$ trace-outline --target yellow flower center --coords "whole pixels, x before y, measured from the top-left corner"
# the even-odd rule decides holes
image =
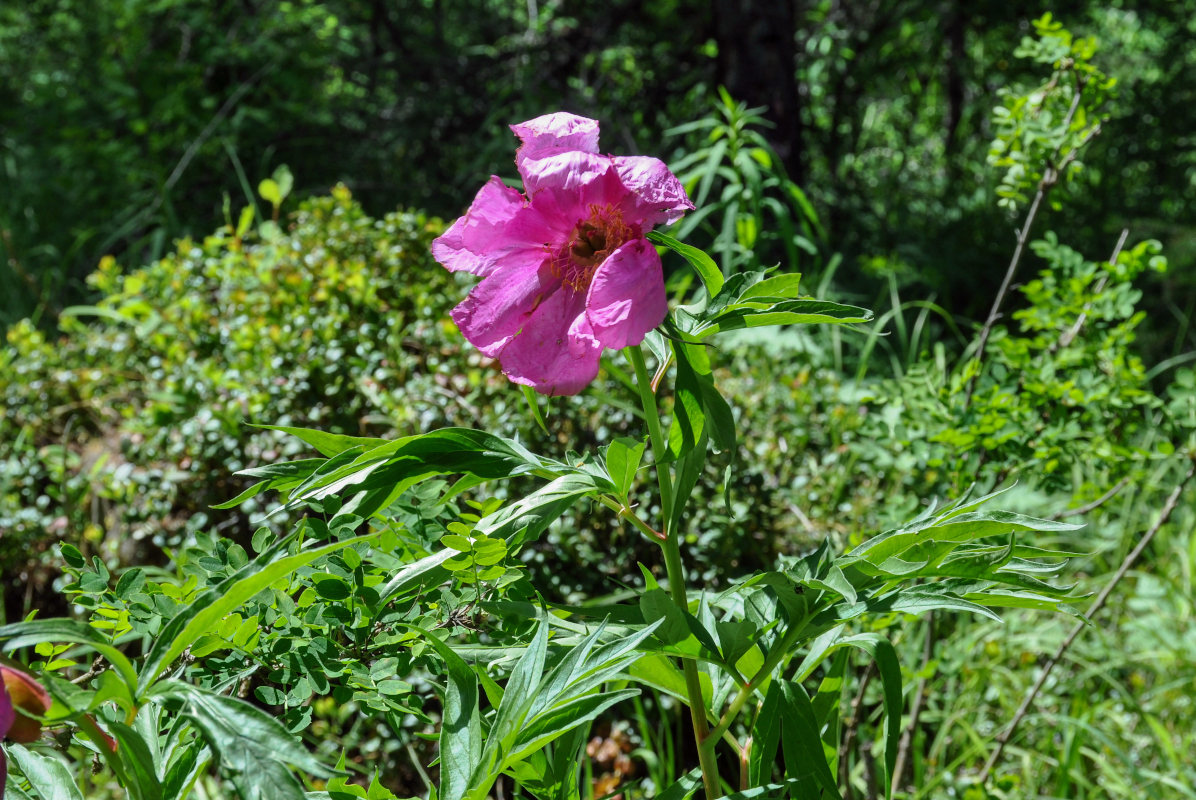
[[[563,248],[550,259],[551,267],[554,275],[560,279],[564,285],[574,291],[586,291],[597,268],[612,252],[627,241],[641,236],[638,226],[625,223],[620,209],[607,205],[594,204],[589,207],[589,217],[578,222]]]

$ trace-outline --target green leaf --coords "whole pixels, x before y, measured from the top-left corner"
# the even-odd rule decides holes
[[[166,624],[148,652],[138,684],[138,695],[144,693],[163,671],[203,634],[217,625],[223,617],[268,586],[318,558],[349,546],[373,540],[378,534],[369,535],[345,540],[279,558],[292,537],[286,537],[231,576],[206,591],[191,603],[185,606]]]
[[[794,791],[799,793],[795,795],[802,800],[819,800],[823,795],[811,777],[807,776],[788,779],[781,783],[772,783],[727,795],[721,800],[788,800],[795,796]]]
[[[313,587],[317,595],[326,600],[333,601],[342,601],[351,597],[352,591],[345,581],[337,576],[328,575],[326,576],[313,576]]]
[[[446,549],[440,552],[423,558],[402,568],[382,587],[379,594],[383,603],[387,602],[394,597],[400,596],[424,586],[439,584],[448,578],[448,572],[442,565],[457,554],[456,550]]]
[[[63,543],[60,547],[60,552],[63,559],[68,565],[76,569],[84,567],[86,561],[77,547],[68,543]]]
[[[872,317],[871,312],[859,307],[812,299],[796,299],[779,302],[766,308],[734,307],[714,317],[697,335],[704,337],[720,332],[755,327],[798,324],[855,324],[869,321]]]
[[[895,765],[901,730],[901,720],[903,704],[901,669],[894,649],[889,641],[878,634],[866,633],[842,637],[840,627],[819,638],[811,645],[809,653],[796,673],[796,679],[800,681],[812,673],[819,663],[834,651],[847,647],[854,647],[867,653],[875,663],[882,681],[883,701],[885,716],[884,755],[885,771],[885,795],[889,796],[892,782],[891,778]]]
[[[39,796],[40,800],[83,800],[83,797],[67,767],[56,758],[39,754],[15,743],[10,743],[5,746],[20,771],[29,782],[33,791]]]
[[[158,779],[157,772],[158,766],[150,747],[140,733],[123,723],[112,721],[107,724],[108,732],[117,742],[117,753],[125,768],[125,780],[136,784],[132,793],[135,797],[154,798],[163,796],[163,788]],[[159,743],[155,740],[154,747]]]
[[[535,421],[540,429],[546,434],[550,433],[542,410],[540,404],[540,396],[530,386],[520,385],[526,403]]]
[[[6,640],[5,649],[12,650],[45,642],[69,642],[88,646],[108,659],[127,688],[127,699],[130,707],[134,706],[133,689],[137,686],[138,676],[130,660],[118,649],[110,644],[107,637],[83,621],[64,618],[52,618],[14,623],[0,627],[0,641]]]
[[[122,574],[116,585],[115,590],[116,595],[123,600],[127,600],[130,595],[141,590],[144,586],[146,582],[145,571],[138,567],[133,567]]]
[[[650,622],[661,621],[660,625],[656,630],[656,637],[666,645],[677,644],[691,636],[686,614],[663,589],[655,588],[644,593],[640,598],[639,605],[645,621]]]
[[[638,690],[626,690],[610,693],[593,693],[596,688],[621,674],[642,655],[634,650],[656,629],[657,624],[650,624],[628,636],[601,646],[595,646],[605,631],[601,625],[581,642],[572,647],[533,690],[529,688],[531,703],[526,706],[526,715],[517,728],[517,735],[501,742],[494,738],[487,740],[488,762],[499,762],[496,770],[501,771],[553,740],[590,721],[611,705],[636,694]],[[482,797],[490,785],[488,780],[477,796]],[[525,707],[521,700],[520,705],[520,713]]]
[[[598,482],[592,475],[578,472],[564,475],[555,479],[537,490],[485,517],[477,524],[476,531],[484,535],[508,540],[510,549],[515,549],[538,538],[543,531],[582,498],[595,495],[613,487]]]
[[[722,288],[724,283],[724,277],[721,270],[709,255],[697,248],[683,243],[672,237],[659,231],[652,231],[647,234],[647,238],[657,244],[667,247],[682,256],[696,271],[703,283],[710,298],[716,296]]]
[[[1004,535],[1019,531],[1054,532],[1075,530],[1082,526],[1056,521],[1044,520],[1004,511],[968,511],[961,514],[957,508],[946,512],[931,520],[921,519],[895,530],[886,531],[864,542],[836,562],[842,567],[860,560],[877,566],[926,541],[961,543],[996,535]]]
[[[617,691],[583,696],[564,702],[537,716],[533,721],[520,731],[511,754],[503,763],[512,763],[526,757],[531,753],[579,726],[590,722],[608,708],[621,701],[638,695],[638,689],[626,689]]]
[[[431,645],[444,660],[447,673],[447,680],[440,738],[440,779],[439,800],[460,800],[471,795],[476,787],[473,776],[481,761],[482,751],[482,731],[478,705],[479,693],[478,683],[467,663],[441,640],[430,633],[422,631],[424,641]]]
[[[812,704],[816,723],[822,732],[823,750],[832,774],[838,775],[839,742],[841,723],[840,706],[845,684],[845,674],[848,657],[847,650],[840,650],[826,671],[812,700]]]
[[[695,768],[656,796],[656,800],[690,800],[702,786],[702,777],[700,768]]]
[[[282,202],[282,194],[279,186],[277,182],[268,178],[260,182],[258,188],[258,192],[261,197],[275,207],[279,207]]]
[[[835,776],[831,772],[821,742],[819,729],[810,699],[800,684],[789,681],[774,681],[769,690],[780,693],[781,741],[786,777],[792,780],[808,780],[810,775],[823,792],[833,798],[841,798]]]
[[[702,456],[704,462],[706,415],[704,411],[703,394],[698,375],[693,366],[684,345],[679,346],[675,344],[674,351],[677,357],[677,375],[675,385],[675,399],[673,409],[673,420],[668,433],[668,447],[673,458],[679,458],[695,450],[699,441],[703,441]]]
[[[287,767],[292,766],[318,778],[329,778],[337,773],[317,758],[273,716],[246,702],[176,680],[165,680],[156,684],[149,695],[153,698],[167,699],[181,703],[180,714],[191,720],[220,759],[221,766],[228,771],[243,797],[263,798],[303,798],[302,789]]]
[[[646,442],[626,437],[619,437],[614,440],[606,447],[605,458],[607,469],[618,494],[625,497],[630,491],[646,448]]]
[[[386,507],[406,490],[429,477],[461,473],[485,480],[507,478],[534,470],[547,470],[552,465],[532,454],[516,442],[481,431],[462,428],[446,428],[369,447],[365,445],[343,450],[296,486],[292,483],[288,502],[289,506],[337,495],[347,498],[340,513],[369,517]]]
[[[277,167],[272,176],[277,185],[280,201],[288,197],[293,188],[294,182],[293,174],[287,165],[283,164]]]
[[[236,236],[240,239],[250,230],[255,214],[254,206],[247,206],[240,214],[236,230]]]
[[[490,730],[489,738],[502,741],[517,733],[534,702],[537,689],[543,677],[547,647],[549,624],[541,617],[536,633],[513,670],[502,695],[502,701]]]
[[[255,425],[259,428],[278,431],[292,435],[307,443],[323,455],[327,457],[334,456],[356,447],[361,447],[367,450],[383,445],[395,443],[391,441],[369,437],[357,437],[330,433],[320,430],[286,426],[266,425]]]
[[[177,798],[184,797],[200,774],[206,767],[211,757],[211,750],[195,742],[190,742],[174,748],[162,782],[164,798]]]
[[[738,297],[741,303],[749,300],[764,301],[770,301],[770,305],[775,302],[788,299],[797,299],[801,277],[801,273],[782,273],[763,280],[750,286]]]
[[[628,672],[633,679],[640,683],[665,693],[684,703],[688,703],[687,687],[683,673],[665,656],[650,653],[643,656],[629,667]]]

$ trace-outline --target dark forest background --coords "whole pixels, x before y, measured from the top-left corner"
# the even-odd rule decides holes
[[[285,163],[296,177],[296,195],[320,194],[343,180],[371,214],[405,206],[448,217],[460,213],[483,177],[510,164],[508,124],[561,108],[601,119],[609,150],[677,155],[701,143],[701,134],[669,135],[669,129],[709,114],[721,85],[738,101],[765,108],[767,135],[789,174],[814,202],[832,247],[845,257],[837,281],[868,298],[875,275],[889,270],[968,318],[982,315],[1001,275],[975,267],[1000,262],[1012,243],[1015,221],[992,202],[996,179],[985,163],[993,107],[1003,86],[1036,80],[1034,65],[1011,55],[1044,7],[1025,2],[681,0],[605,3],[474,0],[223,0],[206,4],[181,0],[37,0],[0,7],[0,225],[5,260],[0,270],[0,321],[35,315],[45,324],[64,306],[87,299],[83,279],[107,253],[128,264],[157,259],[183,234],[202,235],[254,197],[257,182]],[[1191,3],[1161,2],[1056,2],[1050,10],[1076,34],[1097,37],[1104,71],[1120,78],[1112,118],[1086,154],[1087,176],[1062,201],[1059,225],[1090,258],[1111,251],[1121,228],[1163,241],[1173,268],[1148,294],[1155,325],[1146,342],[1164,358],[1190,349],[1191,277],[1196,241],[1188,206],[1196,179],[1196,54]]]

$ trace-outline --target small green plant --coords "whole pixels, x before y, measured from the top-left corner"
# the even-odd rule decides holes
[[[700,143],[672,165],[698,208],[677,226],[676,235],[682,239],[690,238],[699,231],[713,242],[711,249],[726,276],[743,269],[771,265],[781,258],[788,269],[797,270],[808,261],[817,265],[826,236],[814,210],[802,189],[786,176],[779,158],[759,128],[769,125],[762,108],[751,108],[733,99],[725,89],[720,87],[714,115],[670,129],[669,135],[688,136]]]

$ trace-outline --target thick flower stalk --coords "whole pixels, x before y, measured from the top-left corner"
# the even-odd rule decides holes
[[[451,314],[466,338],[486,355],[497,359],[507,377],[547,395],[577,394],[596,377],[603,348],[619,349],[642,342],[645,335],[665,319],[667,303],[660,257],[645,235],[654,225],[669,224],[694,207],[678,180],[658,158],[605,156],[598,152],[598,122],[566,113],[553,113],[511,127],[522,143],[515,156],[523,187],[522,193],[493,176],[479,191],[467,212],[432,244],[432,254],[447,270],[471,272],[483,279]]]
[[[0,739],[23,743],[34,742],[41,734],[41,722],[35,718],[42,716],[50,709],[51,701],[47,691],[29,675],[19,670],[0,664]],[[4,797],[7,775],[7,762],[4,753],[0,750],[0,798]]]

